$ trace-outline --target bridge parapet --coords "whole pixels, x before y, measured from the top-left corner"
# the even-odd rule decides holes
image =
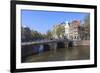
[[[62,39],[58,40],[43,40],[30,42],[22,42],[21,44],[22,46],[27,45],[33,45],[44,44],[51,43],[64,42],[69,42],[71,40],[65,39]]]

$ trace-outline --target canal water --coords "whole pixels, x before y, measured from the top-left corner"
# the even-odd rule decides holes
[[[85,60],[90,59],[90,47],[88,46],[77,46],[79,47],[65,48],[60,48],[55,50],[51,49],[53,50],[43,51],[42,51],[36,54],[31,55],[23,59],[25,60],[23,61],[24,63],[27,62],[41,62],[54,61],[61,61],[74,60]]]

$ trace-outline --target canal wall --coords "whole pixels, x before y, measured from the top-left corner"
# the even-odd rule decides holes
[[[89,46],[90,44],[90,40],[82,40],[78,41],[73,41],[73,46]]]

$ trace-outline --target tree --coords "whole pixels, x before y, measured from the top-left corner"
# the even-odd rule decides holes
[[[87,15],[84,20],[84,23],[86,27],[90,30],[90,15]]]
[[[59,38],[63,38],[64,36],[65,31],[65,27],[62,25],[58,25],[56,29],[56,33],[58,37]]]
[[[89,39],[90,37],[90,14],[89,14],[85,17],[84,22],[84,28],[85,34],[84,32],[85,38],[85,39]]]
[[[41,39],[43,38],[42,34],[36,31],[33,31],[32,29],[31,33],[34,40]]]
[[[47,32],[47,37],[48,39],[52,39],[52,33],[49,29]]]

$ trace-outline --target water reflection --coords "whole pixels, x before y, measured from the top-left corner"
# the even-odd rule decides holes
[[[70,48],[61,48],[54,50],[52,49],[47,51],[43,51],[43,45],[42,47],[41,45],[40,50],[39,52],[41,53],[34,54],[25,58],[24,62],[43,62],[47,61],[45,62],[50,61],[60,61],[73,60],[85,60],[90,58],[90,47],[88,46],[81,46]]]

